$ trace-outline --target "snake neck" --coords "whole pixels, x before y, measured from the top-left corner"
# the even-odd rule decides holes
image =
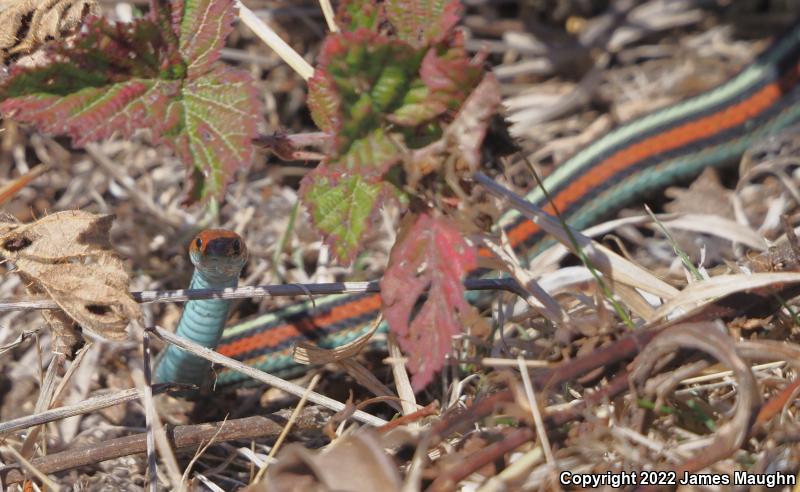
[[[212,271],[196,265],[194,271],[190,284],[190,289],[232,288],[238,287],[238,274],[234,276],[228,274]]]

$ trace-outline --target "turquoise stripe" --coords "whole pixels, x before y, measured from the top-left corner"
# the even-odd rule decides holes
[[[673,126],[680,120],[691,120],[693,116],[706,113],[715,107],[732,103],[738,98],[742,98],[755,87],[775,78],[777,67],[800,43],[800,25],[781,39],[751,65],[728,82],[713,90],[647,115],[615,129],[584,149],[559,167],[545,179],[545,188],[551,191],[558,188],[597,165],[600,157],[642,135]],[[706,147],[691,154],[664,161],[635,173],[592,198],[584,205],[569,216],[569,222],[579,229],[593,224],[601,216],[627,203],[644,191],[661,188],[678,180],[700,172],[704,167],[715,166],[730,162],[745,151],[755,139],[800,120],[800,105],[794,104],[752,133],[713,147]],[[313,313],[312,302],[305,301],[280,311],[255,318],[225,331],[226,339],[257,332],[264,324],[279,322],[281,318],[304,312]],[[288,368],[296,367],[288,351],[269,352],[247,361],[260,369],[282,373]],[[319,340],[319,345],[332,348],[353,340],[369,330],[369,322]],[[498,225],[506,226],[517,220],[520,214],[513,209],[502,215]],[[224,371],[219,378],[221,385],[245,379],[230,371]],[[544,201],[543,192],[537,187],[525,196],[528,201],[539,204]],[[320,308],[351,295],[343,294],[316,299]],[[468,292],[468,298],[473,301],[480,293]],[[529,257],[535,256],[539,249],[531,248]],[[381,330],[386,330],[386,323],[381,323]]]
[[[316,308],[321,309],[341,299],[351,296],[353,294],[335,294],[321,297],[315,297],[313,302],[310,300],[298,302],[282,309],[277,313],[269,313],[236,325],[225,330],[225,338],[232,338],[243,333],[245,333],[264,324],[278,322],[281,318],[285,318],[303,312],[312,311]]]
[[[176,333],[179,336],[195,342],[207,348],[216,349],[227,317],[231,301],[224,299],[205,299],[186,302]],[[187,352],[173,345],[169,345],[157,363],[155,378],[156,382],[174,382],[202,386],[209,372],[210,362]],[[238,283],[238,275],[231,279],[208,279],[199,269],[195,269],[189,289],[228,288],[235,288]]]
[[[602,138],[587,147],[552,172],[545,180],[545,188],[549,191],[557,188],[574,177],[583,174],[585,170],[593,166],[597,157],[642,133],[661,127],[670,126],[675,120],[689,118],[693,114],[703,112],[709,108],[738,97],[773,74],[776,69],[775,64],[800,43],[800,28],[796,28],[782,39],[780,43],[768,51],[752,65],[728,82],[710,92],[704,93],[684,101],[655,112],[633,121],[608,133]],[[532,203],[541,203],[545,196],[539,187],[535,187],[525,198]],[[507,225],[520,216],[516,210],[511,210],[500,218],[500,225]]]
[[[300,375],[306,370],[307,366],[295,363],[292,356],[292,347],[278,352],[272,352],[247,360],[248,364],[272,375],[285,378],[296,377]],[[334,333],[314,341],[317,346],[326,349],[333,349],[354,341],[369,332],[372,327],[372,323],[365,323],[354,329]],[[224,370],[218,374],[216,382],[218,386],[226,386],[244,381],[256,382],[243,374],[232,370]],[[385,321],[381,321],[376,333],[388,333],[388,325]],[[254,318],[254,321],[261,320],[265,317]],[[224,334],[228,337],[228,329]]]
[[[699,173],[706,167],[714,167],[731,162],[741,155],[757,140],[780,129],[800,121],[800,105],[792,105],[758,130],[739,138],[714,147],[708,147],[697,153],[664,162],[636,173],[600,194],[571,215],[569,224],[579,229],[593,225],[598,217],[604,214],[606,210],[618,208],[620,204],[630,203],[635,196],[646,191],[664,187],[664,183],[672,183]]]

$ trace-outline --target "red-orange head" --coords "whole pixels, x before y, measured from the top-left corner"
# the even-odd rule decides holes
[[[225,277],[238,276],[247,260],[248,255],[246,246],[243,240],[239,235],[232,231],[221,229],[209,229],[200,232],[195,236],[190,245],[190,255],[192,263],[202,272],[211,276],[221,276]]]

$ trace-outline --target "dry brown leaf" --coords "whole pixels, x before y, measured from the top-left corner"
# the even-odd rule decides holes
[[[388,455],[376,434],[369,429],[361,429],[358,433],[341,437],[324,450],[317,452],[306,450],[301,443],[290,444],[280,453],[278,462],[270,466],[267,477],[263,481],[253,485],[247,489],[251,492],[266,490],[273,492],[303,491],[361,491],[365,490],[391,492],[400,490],[401,483],[396,466]]]
[[[48,40],[57,40],[80,27],[84,19],[88,14],[96,12],[97,7],[94,0],[0,0],[0,51],[4,62],[6,56],[12,54],[26,55],[32,53]]]
[[[59,351],[68,351],[79,338],[74,332],[72,322],[76,322],[84,329],[107,339],[120,340],[127,338],[125,329],[129,321],[140,317],[140,309],[129,293],[129,278],[122,261],[110,246],[109,233],[113,216],[97,215],[81,211],[65,211],[50,215],[30,224],[16,224],[0,219],[0,255],[13,262],[32,294],[48,294],[64,311],[46,312],[45,318],[54,330]]]

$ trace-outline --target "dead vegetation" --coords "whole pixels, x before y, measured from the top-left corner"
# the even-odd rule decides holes
[[[3,486],[35,482],[37,488],[98,490],[144,488],[158,479],[158,487],[222,490],[557,490],[564,487],[562,472],[612,478],[643,471],[714,473],[731,478],[735,472],[797,478],[800,462],[798,407],[800,343],[795,297],[800,294],[798,227],[798,129],[790,128],[749,148],[737,173],[706,174],[651,201],[662,213],[654,220],[638,205],[574,238],[607,283],[599,286],[589,271],[568,258],[568,246],[556,246],[527,263],[497,238],[490,239],[497,261],[525,291],[499,292],[483,313],[488,331],[455,337],[448,370],[414,398],[396,346],[370,356],[366,339],[335,353],[304,352],[304,357],[329,364],[291,385],[240,389],[232,395],[188,401],[156,395],[170,388],[148,386],[144,354],[163,342],[134,322],[127,342],[91,341],[68,361],[36,311],[8,302],[0,319],[0,476]],[[743,1],[726,8],[703,8],[704,2],[582,2],[533,0],[516,2],[470,2],[465,23],[471,50],[487,49],[501,84],[509,122],[523,150],[480,182],[502,210],[512,206],[524,214],[537,214],[513,196],[535,185],[528,163],[544,173],[619,123],[711,88],[745,65],[798,10],[777,1],[768,8]],[[17,187],[3,209],[19,223],[6,222],[0,238],[5,256],[22,274],[1,277],[0,299],[30,299],[28,291],[48,293],[61,304],[44,277],[62,280],[57,292],[80,290],[61,272],[41,271],[54,265],[19,263],[11,236],[46,225],[63,209],[115,215],[109,238],[130,273],[130,291],[181,289],[187,285],[192,271],[184,246],[197,229],[214,224],[246,236],[252,258],[240,285],[299,284],[379,279],[395,238],[397,210],[385,209],[363,255],[347,267],[334,264],[298,202],[298,180],[311,166],[265,153],[230,186],[221,207],[182,207],[183,168],[173,155],[135,140],[114,140],[79,151],[6,120],[0,138],[0,178]],[[259,80],[268,126],[262,134],[314,132],[305,110],[303,80],[240,23],[222,56]],[[259,1],[246,3],[300,53],[314,55],[327,27],[317,3]],[[175,327],[182,305],[166,302],[142,304],[145,326]],[[292,298],[249,295],[232,310],[234,321],[291,303]],[[137,4],[101,3],[104,13],[124,18]],[[569,246],[569,236],[556,221],[549,232]],[[115,253],[92,251],[120,267]],[[729,489],[686,485],[681,490]],[[83,255],[59,248],[59,256]],[[117,277],[101,285],[123,285]],[[89,265],[107,268],[100,258]]]

